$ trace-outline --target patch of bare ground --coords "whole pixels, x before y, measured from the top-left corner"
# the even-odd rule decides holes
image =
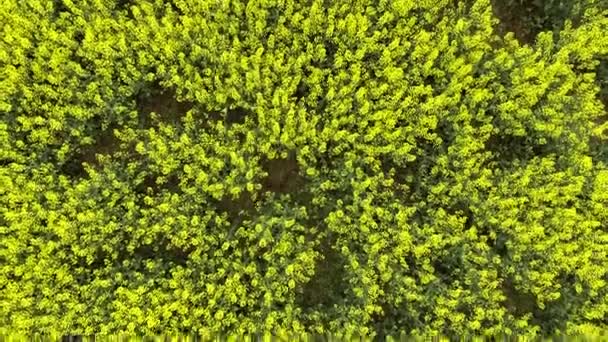
[[[174,89],[168,89],[164,88],[159,84],[156,83],[151,85],[144,90],[140,92],[136,98],[136,104],[139,115],[139,123],[141,127],[148,128],[161,122],[167,124],[173,124],[178,125],[187,112],[195,106],[192,102],[178,100],[177,95]]]

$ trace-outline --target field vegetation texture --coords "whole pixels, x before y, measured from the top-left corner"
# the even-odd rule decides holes
[[[416,336],[508,333],[521,335],[598,334],[608,328],[608,4],[603,0],[539,1],[425,0],[1,0],[0,15],[0,334],[72,334],[245,333],[259,331],[380,336],[408,333]]]

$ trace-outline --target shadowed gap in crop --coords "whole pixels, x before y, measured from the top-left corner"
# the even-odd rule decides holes
[[[139,124],[141,128],[149,128],[155,126],[160,123],[179,125],[182,117],[190,110],[194,107],[194,103],[178,100],[175,89],[166,89],[158,83],[151,83],[140,90],[136,97],[136,105],[139,115]]]
[[[189,102],[181,102],[176,99],[176,92],[172,89],[165,89],[157,83],[146,84],[138,93],[135,98],[135,105],[139,115],[137,123],[140,129],[150,128],[156,126],[160,123],[170,124],[180,126],[181,118],[192,108],[194,104]],[[121,128],[115,124],[105,128],[99,123],[92,123],[91,133],[94,139],[94,143],[89,145],[81,145],[76,147],[66,161],[62,164],[60,173],[65,174],[73,178],[81,178],[86,176],[86,172],[82,163],[87,163],[94,166],[99,166],[97,158],[97,155],[111,155],[118,151],[120,147],[120,143],[113,133],[114,129]],[[157,181],[154,179],[149,178],[144,182],[149,186]],[[175,180],[169,179],[169,182],[175,183]]]
[[[599,98],[607,109],[608,107],[608,56],[603,57],[605,58],[600,59],[600,63],[596,71],[596,81],[599,87],[600,87]]]
[[[120,146],[120,142],[113,133],[116,126],[112,125],[104,130],[100,127],[93,130],[94,137],[95,141],[91,144],[77,146],[68,157],[61,165],[59,169],[60,173],[76,179],[86,177],[87,174],[84,165],[86,163],[95,167],[99,166],[98,155],[111,155],[118,150]]]
[[[575,4],[576,0],[492,0],[492,5],[495,16],[499,18],[500,22],[498,28],[498,32],[503,35],[509,32],[513,32],[515,36],[521,43],[528,44],[533,44],[536,37],[540,32],[547,31],[559,32],[564,26],[566,19],[572,19],[575,26],[579,23],[582,11],[577,11]]]
[[[532,324],[542,327],[542,335],[547,336],[554,334],[556,330],[564,331],[570,316],[576,308],[584,304],[580,298],[574,293],[573,285],[575,280],[573,275],[563,275],[559,277],[562,286],[561,295],[557,300],[545,304],[545,308],[541,309],[537,303],[536,297],[527,291],[517,288],[510,276],[503,280],[501,289],[506,298],[503,304],[507,311],[518,318],[528,314],[532,314]]]
[[[324,312],[343,302],[346,296],[348,282],[346,281],[345,260],[342,254],[336,250],[335,239],[330,236],[326,236],[322,241],[319,247],[320,256],[316,263],[314,275],[309,281],[297,290],[297,295],[296,302],[305,312],[317,310]]]
[[[608,120],[608,55],[600,60],[600,63],[596,71],[596,82],[599,87],[598,97],[604,106],[604,115],[598,118],[595,123],[597,125],[605,124]],[[590,142],[591,154],[595,161],[603,162],[608,166],[608,141],[597,136],[593,136]],[[604,130],[603,135],[608,137],[608,130]]]
[[[262,182],[262,190],[282,194],[292,193],[296,191],[304,185],[304,177],[300,175],[300,171],[295,152],[291,151],[287,158],[271,159],[266,158],[262,160],[262,168],[268,175]]]
[[[540,143],[530,136],[519,136],[508,134],[492,135],[486,143],[486,148],[493,153],[493,162],[498,166],[508,167],[517,162],[526,162],[536,157],[545,157],[554,152],[553,146],[560,146],[550,138],[545,143]]]

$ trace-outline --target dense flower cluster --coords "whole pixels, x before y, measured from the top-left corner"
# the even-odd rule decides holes
[[[608,129],[606,108],[600,99],[607,76],[597,71],[608,55],[608,8],[593,0],[575,25],[567,20],[559,34],[541,32],[531,46],[518,42],[512,34],[498,35],[490,1],[416,0],[2,0],[0,8],[0,332],[63,334],[193,332],[197,333],[279,331],[378,335],[408,333],[423,336],[439,334],[512,334],[596,333],[608,327]]]

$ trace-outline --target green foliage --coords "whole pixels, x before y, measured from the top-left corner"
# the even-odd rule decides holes
[[[224,332],[239,334],[261,331],[378,336],[408,334],[418,336],[515,334],[529,337],[559,333],[596,334],[608,328],[608,123],[604,97],[608,48],[608,13],[600,1],[588,1],[577,25],[567,19],[558,34],[540,33],[534,44],[521,45],[512,34],[498,35],[490,0],[462,2],[447,0],[226,1],[6,0],[0,6],[0,115],[0,333],[86,334],[193,332],[204,336]]]

